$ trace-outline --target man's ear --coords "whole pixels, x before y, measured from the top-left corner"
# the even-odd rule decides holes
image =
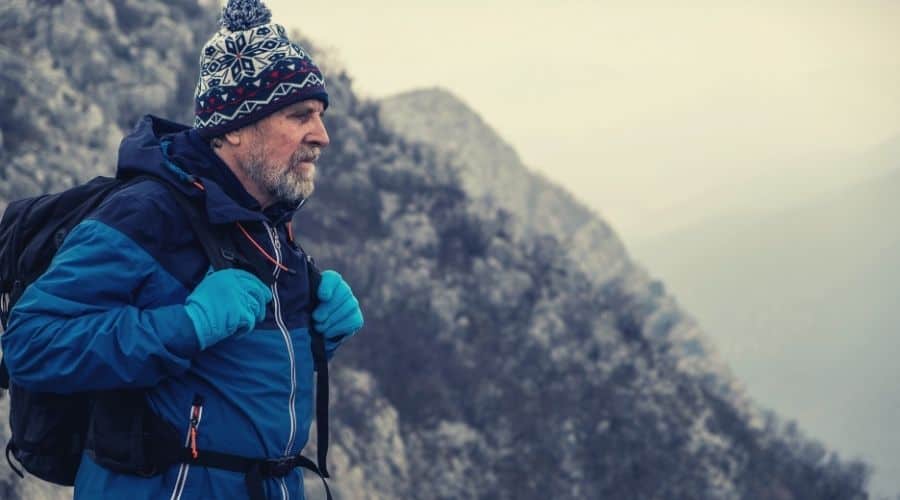
[[[226,133],[223,137],[225,141],[232,146],[240,146],[242,138],[243,133],[243,129],[238,129]]]

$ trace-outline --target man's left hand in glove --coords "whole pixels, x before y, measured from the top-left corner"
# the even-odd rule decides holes
[[[320,302],[312,314],[316,331],[322,333],[328,343],[336,347],[352,336],[356,334],[363,325],[363,318],[359,303],[349,286],[338,272],[331,270],[322,271],[321,281],[317,291]]]

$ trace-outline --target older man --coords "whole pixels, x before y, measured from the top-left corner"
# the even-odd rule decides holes
[[[312,417],[314,374],[312,329],[324,335],[326,357],[362,327],[362,313],[348,285],[336,271],[324,271],[320,285],[312,287],[309,260],[294,240],[290,227],[292,216],[313,191],[317,158],[330,141],[322,118],[329,103],[322,75],[307,53],[291,40],[259,1],[230,1],[223,12],[221,27],[202,50],[194,127],[189,128],[148,115],[121,144],[117,177],[149,176],[155,178],[133,182],[109,197],[68,235],[47,272],[27,288],[13,310],[2,342],[12,381],[29,390],[62,393],[98,391],[87,445],[75,481],[75,499],[123,498],[142,499],[304,498],[300,453],[306,443]],[[228,235],[250,266],[214,270],[191,217],[201,213],[206,225]],[[194,214],[185,213],[184,199],[199,208]],[[167,442],[168,430],[178,435]]]

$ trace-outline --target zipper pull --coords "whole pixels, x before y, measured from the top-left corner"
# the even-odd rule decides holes
[[[203,400],[200,395],[195,395],[192,407],[190,423],[190,448],[192,457],[195,461],[199,455],[199,451],[197,445],[198,427],[201,416]]]

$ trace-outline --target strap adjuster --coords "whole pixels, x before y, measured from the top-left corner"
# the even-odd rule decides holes
[[[295,457],[283,457],[276,459],[267,459],[262,462],[261,472],[263,476],[270,477],[284,477],[293,471],[298,465],[295,460]]]

